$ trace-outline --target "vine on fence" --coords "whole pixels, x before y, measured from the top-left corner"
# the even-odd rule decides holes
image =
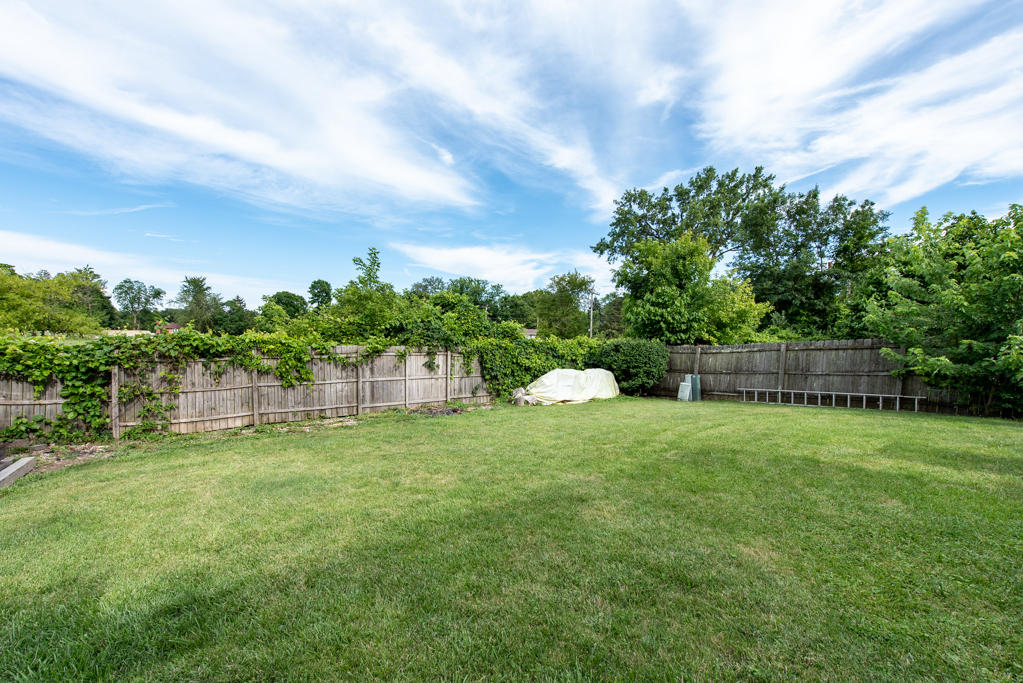
[[[136,378],[118,388],[122,401],[142,399],[143,421],[153,428],[165,422],[173,405],[163,403],[159,394],[175,393],[187,361],[202,361],[218,380],[229,365],[275,374],[285,387],[313,380],[307,365],[314,355],[326,357],[342,365],[365,363],[387,347],[380,342],[367,346],[354,361],[333,352],[333,345],[317,338],[297,339],[282,333],[248,333],[238,336],[220,336],[186,330],[170,335],[151,335],[136,337],[111,336],[88,340],[71,340],[59,337],[38,338],[15,335],[0,335],[0,374],[21,378],[33,384],[38,398],[51,378],[61,382],[64,402],[62,413],[52,420],[15,421],[11,428],[0,430],[0,438],[16,438],[24,433],[40,434],[43,426],[52,427],[51,437],[60,440],[72,440],[104,431],[110,422],[106,410],[111,369],[118,365]],[[170,364],[171,368],[164,374],[169,387],[158,393],[140,379],[158,363]],[[265,357],[277,359],[275,364],[266,363]]]
[[[22,378],[34,384],[37,398],[52,378],[62,382],[63,412],[52,420],[18,419],[10,428],[0,431],[0,439],[42,436],[45,427],[50,429],[49,438],[65,441],[80,439],[106,431],[109,421],[106,409],[112,367],[119,366],[130,379],[119,384],[119,402],[141,401],[140,423],[130,434],[159,430],[166,426],[175,404],[163,402],[165,396],[177,393],[187,362],[200,360],[218,381],[230,365],[275,375],[284,387],[314,380],[307,364],[316,356],[330,359],[342,366],[366,364],[396,343],[405,342],[406,347],[397,351],[402,363],[413,346],[425,347],[429,356],[424,366],[436,370],[437,339],[397,339],[375,336],[363,341],[363,349],[353,358],[334,352],[334,344],[315,335],[297,338],[282,332],[266,333],[250,332],[237,336],[217,335],[185,330],[172,334],[133,337],[111,336],[88,340],[0,335],[0,374]],[[461,349],[463,365],[470,370],[475,359],[479,359],[483,377],[491,393],[502,397],[554,368],[584,368],[587,355],[602,343],[591,339],[530,339],[505,333],[502,337],[478,338],[464,342]],[[168,387],[157,391],[143,380],[159,363],[168,368],[161,373]],[[427,342],[419,346],[408,341]]]

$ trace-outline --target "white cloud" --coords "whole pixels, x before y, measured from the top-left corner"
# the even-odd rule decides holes
[[[529,54],[504,50],[501,42],[527,25],[511,21],[519,11],[508,6],[485,21],[441,2],[428,8],[400,3],[265,2],[257,6],[232,0],[154,0],[137,7],[111,1],[79,5],[45,1],[0,3],[0,74],[10,80],[0,91],[0,118],[99,159],[117,172],[142,182],[182,180],[220,189],[259,203],[373,213],[378,203],[396,201],[444,207],[468,207],[479,202],[475,177],[452,169],[455,154],[447,144],[419,144],[434,132],[465,139],[472,146],[496,147],[567,175],[591,196],[587,204],[604,211],[616,191],[596,161],[584,130],[556,115],[531,90],[538,67]]]
[[[84,216],[112,215],[137,212],[155,208],[171,208],[175,206],[173,203],[156,204],[142,205],[133,207],[93,210],[71,210],[60,212],[63,213]]]
[[[262,295],[284,290],[303,291],[304,286],[282,281],[239,276],[197,269],[193,272],[183,273],[179,268],[170,268],[151,258],[130,253],[106,251],[86,246],[23,233],[0,230],[0,241],[3,245],[3,261],[14,266],[19,274],[45,269],[53,273],[89,265],[101,273],[111,287],[124,278],[140,280],[166,290],[171,297],[177,292],[185,274],[204,276],[215,291],[227,297],[242,296],[250,308],[260,305]]]
[[[701,98],[694,103],[703,120],[700,130],[716,151],[763,164],[787,181],[841,165],[829,190],[870,196],[889,205],[910,199],[962,176],[979,179],[1023,174],[1023,52],[1019,48],[1023,35],[1018,29],[988,37],[969,50],[929,52],[927,40],[933,31],[948,28],[985,3],[954,0],[910,0],[864,3],[853,0],[825,3],[809,1],[765,4],[743,0],[690,7],[707,37],[703,52]]]
[[[0,119],[99,160],[127,182],[187,182],[211,187],[264,206],[352,212],[387,217],[436,209],[473,210],[504,190],[495,170],[524,186],[558,192],[603,222],[624,189],[681,164],[763,164],[786,181],[835,167],[835,189],[896,202],[955,179],[978,180],[1023,174],[1021,39],[1011,26],[995,28],[966,50],[931,37],[995,5],[981,0],[788,0],[782,3],[747,0],[534,0],[523,3],[480,3],[467,0],[350,2],[333,1],[151,0],[145,3],[0,0]],[[668,184],[680,178],[669,170],[656,182]]]
[[[553,275],[575,269],[594,278],[599,292],[611,291],[610,266],[594,253],[579,251],[534,251],[524,247],[512,246],[490,246],[438,247],[399,243],[391,243],[390,247],[413,259],[412,266],[424,267],[452,275],[476,277],[503,284],[509,291],[518,292],[529,291],[545,285],[548,278]]]

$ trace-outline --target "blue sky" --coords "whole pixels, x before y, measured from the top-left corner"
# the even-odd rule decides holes
[[[610,291],[609,269],[588,248],[606,233],[615,198],[628,188],[674,185],[706,165],[747,170],[761,164],[790,187],[871,199],[893,212],[892,227],[901,232],[921,204],[936,214],[974,209],[993,217],[1023,198],[1023,2],[918,1],[652,2],[430,2],[262,1],[76,2],[0,0],[0,259],[23,272],[91,264],[113,284],[127,276],[174,291],[184,275],[204,275],[224,296],[242,295],[253,308],[264,295],[283,289],[302,293],[316,277],[340,286],[354,275],[351,258],[380,247],[387,279],[402,287],[429,275],[483,277],[524,292],[573,267],[595,276],[602,291]]]

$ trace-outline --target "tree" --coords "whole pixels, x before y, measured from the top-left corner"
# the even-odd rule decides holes
[[[738,169],[719,175],[710,166],[671,191],[665,188],[659,196],[638,189],[626,192],[617,204],[609,235],[592,248],[612,261],[628,259],[641,240],[669,242],[688,234],[705,238],[710,259],[721,262],[728,255],[739,277],[749,281],[757,301],[770,303],[776,311],[772,321],[794,328],[796,336],[813,336],[862,327],[863,308],[856,306],[858,287],[879,261],[887,233],[888,212],[877,210],[870,200],[859,203],[840,195],[823,204],[817,187],[806,193],[786,193],[784,186],[774,187],[774,176],[765,174],[760,166],[751,174],[739,174]]]
[[[613,292],[595,300],[594,307],[594,337],[606,339],[612,339],[625,336],[627,329],[625,324],[623,308],[625,297],[617,292]]]
[[[20,276],[9,264],[0,264],[0,329],[8,328],[29,331],[46,331],[62,333],[88,334],[97,332],[102,328],[96,316],[90,316],[80,297],[83,278],[74,272],[60,273],[54,277],[44,270],[32,275]]]
[[[788,194],[776,225],[740,250],[733,262],[738,274],[751,282],[757,300],[769,303],[775,308],[775,321],[782,321],[803,335],[830,334],[843,312],[843,300],[851,297],[857,282],[875,263],[888,233],[887,225],[888,212],[875,210],[872,202],[866,200],[858,206],[854,200],[838,195],[823,205],[817,187],[808,192]]]
[[[446,289],[446,285],[444,279],[440,277],[426,277],[410,286],[409,292],[422,297],[429,297]]]
[[[710,257],[715,261],[751,242],[762,238],[776,223],[779,209],[785,198],[784,186],[774,188],[774,176],[765,174],[762,167],[757,167],[752,174],[740,174],[738,168],[719,175],[713,167],[707,167],[692,177],[687,184],[678,184],[673,191],[665,187],[659,196],[638,188],[628,191],[618,200],[609,235],[591,248],[612,262],[628,257],[637,243],[650,240],[670,242],[687,233],[702,236],[706,241]]]
[[[165,296],[164,290],[153,286],[147,286],[143,282],[126,278],[113,288],[113,294],[122,312],[132,317],[132,329],[139,329],[138,324],[140,314],[147,311],[153,311]]]
[[[219,327],[224,331],[232,335],[239,335],[254,327],[256,314],[253,311],[247,310],[245,302],[242,297],[238,296],[226,302],[225,307],[225,314],[220,322]]]
[[[285,291],[281,291],[274,294],[269,297],[273,300],[285,310],[290,318],[296,318],[306,313],[308,309],[307,301],[300,295]]]
[[[309,288],[309,292],[308,303],[317,310],[321,309],[322,307],[330,305],[332,298],[332,289],[330,283],[322,279],[317,279],[312,282]]]
[[[86,312],[89,317],[94,319],[101,327],[112,328],[117,324],[119,315],[106,292],[107,283],[91,266],[87,265],[82,268],[77,268],[67,273],[58,274],[57,278],[67,278],[71,287],[75,307]]]
[[[866,320],[875,333],[907,347],[906,355],[887,354],[933,385],[957,392],[964,402],[983,406],[985,413],[1005,409],[1019,413],[1023,408],[1023,206],[1013,204],[1005,216],[990,222],[978,214],[947,215],[932,225],[925,207],[916,214],[911,235],[891,240],[892,256],[885,280],[889,291],[871,300]]]
[[[466,296],[471,302],[492,316],[498,310],[501,299],[507,295],[501,284],[492,284],[487,280],[463,276],[449,281],[446,287],[447,291]]]
[[[179,293],[174,302],[183,309],[181,316],[184,322],[193,324],[197,330],[206,332],[211,331],[216,327],[219,318],[223,315],[224,307],[221,295],[213,292],[211,287],[206,284],[206,278],[200,276],[186,277],[183,281]]]
[[[583,311],[584,305],[588,306],[589,298],[593,291],[594,278],[580,274],[576,269],[566,274],[553,276],[546,287],[537,299],[536,309],[540,322],[538,335],[542,337],[556,336],[564,339],[582,335],[588,330],[588,315]]]
[[[398,303],[398,297],[392,285],[381,280],[379,274],[381,263],[378,249],[370,248],[366,259],[359,257],[352,258],[358,272],[356,278],[334,292],[335,302],[330,312],[334,317],[345,319],[345,334],[350,337],[363,338],[378,334],[393,313]]]
[[[504,321],[513,321],[532,329],[538,328],[538,302],[545,294],[544,290],[535,290],[519,294],[509,294],[502,297],[498,302],[492,314],[493,319]]]
[[[641,338],[656,339],[670,344],[717,343],[742,343],[754,338],[761,320],[770,310],[770,305],[755,302],[749,283],[728,277],[711,279],[714,262],[709,253],[709,245],[704,237],[685,234],[672,242],[646,241],[636,244],[632,254],[614,274],[615,283],[627,292],[623,307],[625,321],[632,333]]]

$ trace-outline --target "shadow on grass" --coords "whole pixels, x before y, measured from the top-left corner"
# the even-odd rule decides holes
[[[1018,500],[999,508],[990,493],[937,487],[927,472],[874,470],[853,462],[808,456],[744,457],[742,447],[724,453],[712,443],[692,441],[674,451],[623,461],[609,478],[567,481],[550,476],[520,495],[478,495],[456,511],[429,508],[367,523],[366,540],[357,545],[327,545],[305,563],[281,565],[262,545],[231,549],[249,558],[231,573],[205,571],[198,565],[154,577],[158,588],[123,607],[110,606],[117,587],[75,580],[50,595],[1,597],[0,678],[8,680],[542,680],[557,681],[616,680],[880,680],[972,679],[986,668],[994,681],[1022,675],[1023,645],[1013,622],[1020,606],[1019,528],[1007,514],[1019,511]],[[882,457],[930,462],[953,459],[967,470],[991,468],[990,455],[936,452],[916,454],[905,445]],[[300,477],[287,480],[300,496],[317,486]],[[950,517],[947,506],[958,500],[966,511]]]

